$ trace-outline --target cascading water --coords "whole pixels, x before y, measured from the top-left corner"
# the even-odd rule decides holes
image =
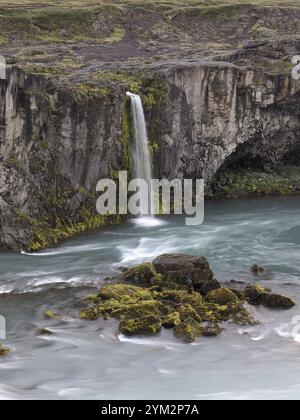
[[[135,178],[142,179],[146,181],[148,185],[149,197],[148,208],[149,206],[149,216],[154,219],[152,212],[153,206],[153,198],[151,192],[152,168],[151,156],[149,150],[148,137],[146,123],[143,106],[140,96],[127,91],[127,96],[129,96],[131,100],[132,116],[133,116],[134,136],[133,158],[134,166],[134,174]]]

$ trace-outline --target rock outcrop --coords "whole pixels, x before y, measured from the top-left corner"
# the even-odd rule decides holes
[[[215,337],[222,333],[223,327],[219,324],[230,322],[239,325],[255,325],[260,323],[259,316],[252,305],[256,306],[261,304],[274,309],[288,309],[295,305],[292,299],[269,291],[258,285],[248,285],[245,290],[233,291],[229,289],[220,287],[206,294],[199,293],[198,284],[209,284],[213,275],[206,258],[180,254],[169,254],[160,256],[154,260],[152,264],[148,263],[134,267],[123,274],[117,283],[104,285],[96,295],[88,296],[86,300],[87,307],[80,312],[80,318],[90,320],[115,318],[120,321],[119,326],[119,332],[128,336],[153,335],[158,334],[162,328],[173,329],[175,336],[186,342],[191,342],[200,337]],[[170,273],[180,273],[185,269],[189,269],[189,277],[176,275],[170,280]],[[204,279],[202,270],[211,274]],[[199,282],[195,281],[199,275]],[[193,284],[189,279],[195,280]]]

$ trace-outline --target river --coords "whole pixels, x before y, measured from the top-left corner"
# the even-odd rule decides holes
[[[227,326],[226,331],[216,338],[202,338],[190,345],[177,341],[170,331],[163,331],[158,337],[128,339],[118,335],[116,321],[84,321],[76,318],[83,297],[93,291],[121,266],[128,266],[151,260],[158,255],[167,252],[180,252],[206,256],[211,264],[217,278],[224,283],[234,280],[246,282],[255,281],[249,269],[254,263],[268,268],[272,274],[260,283],[295,298],[300,304],[300,197],[289,197],[213,202],[206,204],[205,224],[198,226],[185,227],[183,216],[170,216],[161,218],[159,223],[146,227],[131,221],[74,238],[55,248],[31,255],[8,253],[0,253],[0,313],[7,319],[7,340],[1,342],[12,349],[11,355],[0,360],[0,399],[242,399],[294,399],[300,397],[300,335],[296,334],[292,318],[300,314],[299,303],[290,311],[275,311],[259,308],[263,323],[256,327]],[[61,315],[56,319],[46,319],[43,312],[52,309]],[[49,336],[39,334],[40,328],[49,328],[54,334]]]

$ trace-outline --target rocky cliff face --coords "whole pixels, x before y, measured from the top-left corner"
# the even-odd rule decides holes
[[[96,196],[95,188],[98,180],[104,177],[115,177],[117,170],[130,168],[131,114],[125,94],[126,89],[134,87],[143,95],[156,175],[172,178],[179,177],[204,178],[209,185],[218,171],[231,160],[245,156],[266,162],[277,162],[297,147],[300,130],[300,83],[292,78],[290,69],[272,74],[261,69],[220,61],[193,60],[182,62],[172,61],[144,66],[143,72],[133,67],[127,81],[120,81],[119,75],[113,84],[89,87],[82,83],[61,83],[58,77],[25,73],[16,67],[9,68],[7,80],[0,81],[0,241],[2,248],[35,250],[52,245],[74,234],[112,222],[118,221],[118,216],[110,218],[97,215],[95,210]],[[230,57],[232,61],[246,57],[244,53]]]
[[[194,62],[172,67],[166,70],[164,74],[168,82],[168,91],[163,128],[161,134],[160,175],[203,178],[209,183],[220,168],[229,158],[247,156],[267,162],[277,162],[298,143],[300,131],[300,83],[292,78],[291,73],[272,75],[259,70],[238,67],[230,63],[218,62],[213,63]]]
[[[98,179],[112,175],[113,170],[125,166],[128,152],[126,125],[124,92],[115,87],[113,96],[105,95],[105,92],[92,90],[85,92],[82,87],[77,87],[75,92],[66,86],[62,88],[53,81],[38,75],[27,76],[16,67],[9,69],[7,80],[1,80],[0,115],[1,130],[0,145],[0,243],[6,248],[35,250],[48,245],[55,244],[58,240],[84,230],[99,226],[105,221],[95,214],[95,187]]]

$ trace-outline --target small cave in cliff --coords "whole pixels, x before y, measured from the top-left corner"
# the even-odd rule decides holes
[[[235,151],[228,157],[219,169],[216,174],[208,192],[208,198],[232,198],[256,196],[274,195],[291,194],[300,192],[300,144],[294,144],[282,155],[277,160],[261,153],[252,145],[246,144],[239,145]],[[253,147],[253,151],[251,153],[251,147]]]

